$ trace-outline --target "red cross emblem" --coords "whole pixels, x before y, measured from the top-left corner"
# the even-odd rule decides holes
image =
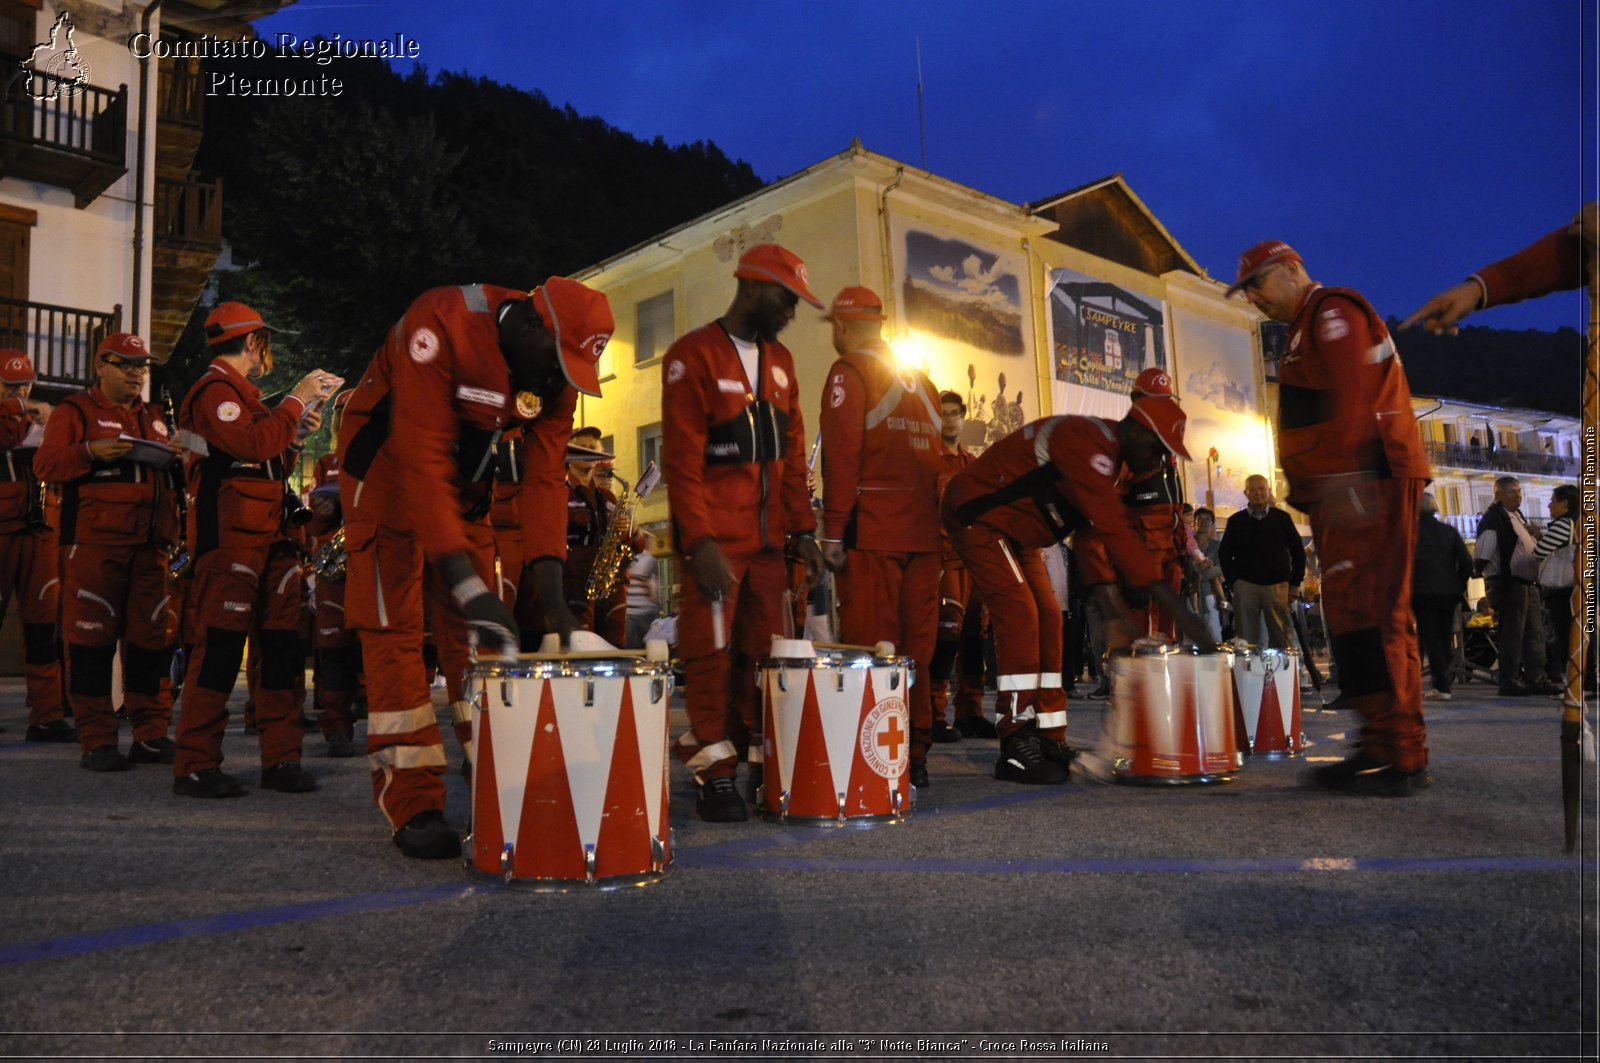
[[[900,729],[898,716],[890,715],[888,724],[884,731],[877,736],[876,742],[879,747],[886,749],[889,760],[893,762],[899,759],[899,747],[905,739],[905,735]]]

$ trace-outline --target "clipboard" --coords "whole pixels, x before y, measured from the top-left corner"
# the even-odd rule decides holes
[[[160,469],[165,469],[178,460],[179,454],[168,446],[120,432],[116,440],[132,444],[132,449],[122,458]]]

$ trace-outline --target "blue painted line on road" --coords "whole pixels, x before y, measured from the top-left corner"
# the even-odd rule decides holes
[[[678,861],[686,866],[730,869],[894,873],[1029,874],[1274,874],[1318,872],[1419,873],[1596,871],[1600,861],[1557,857],[1470,857],[1402,858],[1287,857],[1244,859],[1102,858],[1007,858],[983,859],[917,857],[912,859],[771,856],[745,860],[694,850],[679,852]]]
[[[146,944],[246,930],[268,926],[405,907],[471,895],[480,889],[471,883],[455,882],[360,896],[334,898],[272,908],[233,912],[92,932],[0,946],[0,967],[85,954],[125,946]]]

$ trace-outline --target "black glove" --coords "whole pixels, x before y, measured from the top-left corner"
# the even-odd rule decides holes
[[[518,625],[511,612],[477,574],[467,553],[463,551],[444,556],[436,566],[454,600],[468,622],[472,643],[490,655],[513,656],[518,652],[520,642]]]
[[[561,560],[546,557],[534,562],[529,568],[533,577],[539,604],[543,611],[546,629],[558,633],[563,649],[569,646],[571,633],[579,626],[576,618],[566,604],[563,577],[563,566]]]

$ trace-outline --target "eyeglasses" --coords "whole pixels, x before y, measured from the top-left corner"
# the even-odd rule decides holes
[[[144,375],[149,373],[150,367],[147,362],[134,362],[108,357],[102,357],[101,362],[128,375]]]
[[[1266,277],[1274,271],[1282,267],[1282,263],[1275,263],[1243,282],[1240,286],[1240,290],[1244,292],[1252,292],[1260,289]]]

